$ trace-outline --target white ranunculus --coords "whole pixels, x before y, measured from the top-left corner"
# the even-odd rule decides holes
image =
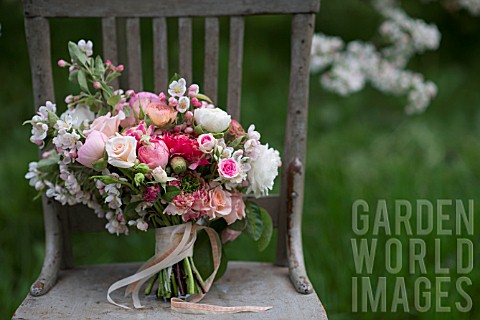
[[[281,165],[281,159],[278,151],[272,148],[268,148],[268,145],[258,145],[257,148],[258,157],[250,163],[251,167],[247,175],[250,185],[246,193],[253,192],[257,198],[258,197],[264,195],[268,195],[268,191],[273,189],[274,180],[278,174],[278,169]]]
[[[108,156],[108,163],[116,167],[123,168],[129,168],[133,166],[136,159],[136,144],[137,142],[135,138],[130,136],[122,136],[117,133],[117,135],[109,139],[106,144],[106,149]]]
[[[217,133],[225,131],[229,127],[231,120],[231,116],[227,113],[221,109],[217,108],[199,108],[194,111],[194,118],[197,124],[201,126],[205,130],[212,133]]]

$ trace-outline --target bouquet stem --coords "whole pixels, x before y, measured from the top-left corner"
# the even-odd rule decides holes
[[[186,276],[187,289],[187,293],[190,294],[194,294],[195,292],[194,280],[192,272],[192,270],[188,257],[183,260],[183,263]]]

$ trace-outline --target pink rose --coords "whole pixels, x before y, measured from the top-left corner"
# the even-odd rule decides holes
[[[109,138],[106,144],[106,149],[108,157],[108,163],[116,167],[123,168],[128,168],[133,167],[136,159],[136,146],[137,142],[134,137],[126,136],[122,136],[118,134],[116,136]]]
[[[199,149],[203,152],[206,153],[210,153],[213,149],[215,146],[215,141],[216,141],[212,134],[201,134],[197,139],[199,145]]]
[[[218,167],[218,171],[221,177],[228,180],[236,178],[240,173],[240,169],[238,164],[235,160],[231,158],[226,158],[228,159],[223,159],[219,162]]]
[[[157,127],[161,127],[165,126],[170,123],[172,124],[176,121],[177,112],[175,109],[169,106],[164,103],[150,103],[144,108],[145,112],[151,120]]]
[[[223,190],[221,186],[219,186],[209,191],[210,202],[211,214],[211,218],[215,218],[217,214],[224,216],[228,215],[232,210],[232,200],[229,192]]]
[[[103,158],[105,151],[106,142],[108,138],[105,134],[99,131],[92,131],[86,139],[84,144],[78,149],[78,156],[76,161],[87,167],[92,168],[92,163]]]
[[[155,94],[148,92],[140,92],[135,94],[130,98],[129,103],[130,107],[132,111],[131,115],[123,121],[121,125],[124,128],[130,127],[134,125],[140,114],[140,108],[142,108],[143,112],[146,113],[146,106],[151,103],[162,102],[159,96]]]
[[[105,115],[106,116],[101,116],[95,119],[91,125],[89,130],[83,130],[84,135],[88,137],[89,134],[94,131],[99,131],[106,135],[109,138],[116,135],[114,134],[118,132],[118,129],[121,121],[125,118],[125,114],[121,110],[116,116],[112,117],[110,112]]]
[[[164,169],[167,165],[169,160],[169,150],[165,142],[161,140],[153,141],[148,145],[142,146],[138,149],[138,157],[141,162],[147,164],[150,169],[154,169],[159,166]]]
[[[231,194],[231,205],[232,209],[230,213],[224,217],[228,225],[229,225],[235,222],[235,221],[243,219],[245,216],[245,205],[243,200],[243,196],[241,192],[236,192]]]

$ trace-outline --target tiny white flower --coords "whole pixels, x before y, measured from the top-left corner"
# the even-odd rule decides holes
[[[184,96],[183,96],[179,98],[178,103],[176,107],[177,111],[181,113],[185,113],[189,109],[190,105],[190,100],[188,97]]]
[[[175,96],[180,97],[184,95],[186,91],[186,82],[184,78],[182,78],[177,81],[173,81],[169,86],[168,92],[171,96]]]
[[[77,44],[79,49],[84,52],[87,56],[88,57],[93,55],[93,45],[92,41],[86,41],[82,39]]]

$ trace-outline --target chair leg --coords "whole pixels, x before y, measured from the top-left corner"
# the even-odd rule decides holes
[[[30,292],[31,296],[40,296],[45,294],[53,287],[56,282],[61,264],[62,260],[62,232],[59,217],[53,200],[44,196],[42,200],[43,204],[45,230],[46,238],[45,242],[46,250],[44,262],[41,272],[38,278],[31,287]]]
[[[299,293],[308,294],[313,293],[313,287],[307,275],[304,260],[301,231],[301,226],[303,206],[304,176],[304,168],[299,158],[295,158],[290,164],[288,168],[287,189],[288,189],[287,198],[287,249],[289,272],[290,278],[295,288]]]

